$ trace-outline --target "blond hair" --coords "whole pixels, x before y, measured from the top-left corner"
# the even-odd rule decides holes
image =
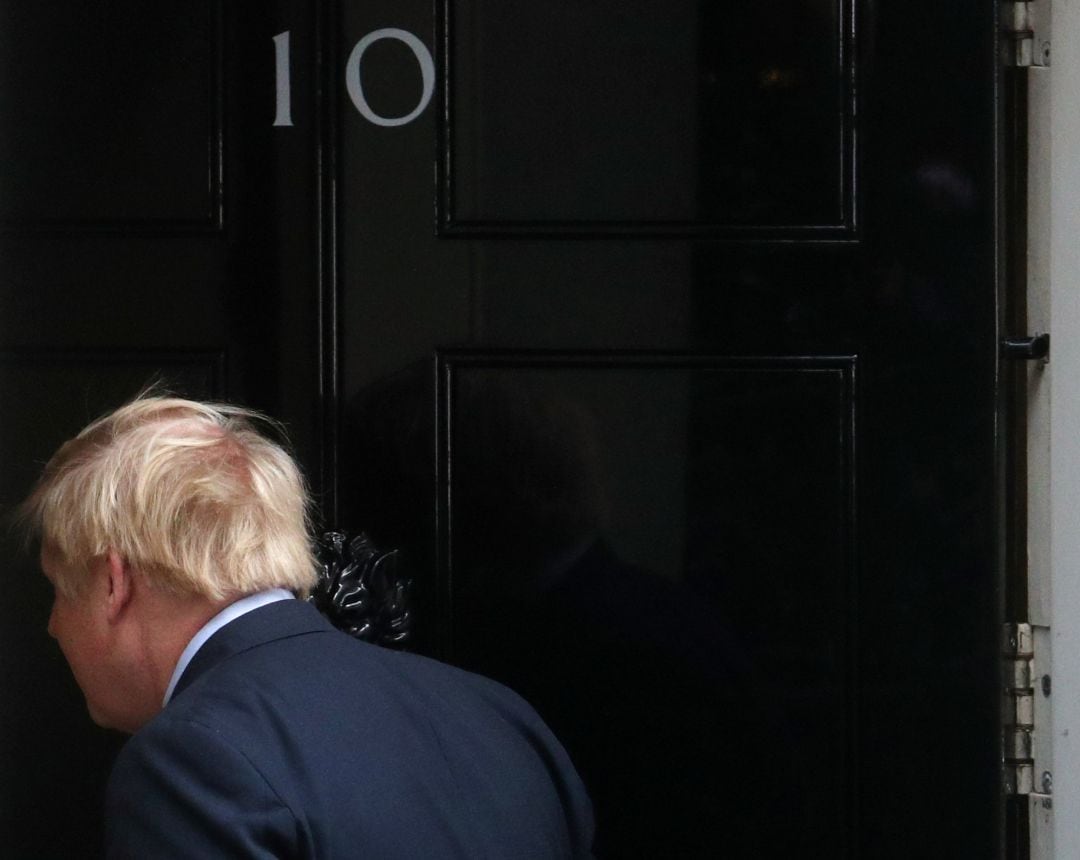
[[[316,572],[309,527],[309,499],[301,473],[289,453],[254,428],[268,418],[237,406],[144,395],[89,425],[54,454],[20,512],[25,523],[46,550],[63,561],[64,579],[55,584],[69,596],[79,593],[89,561],[113,550],[160,588],[179,594],[199,595],[216,601],[281,586],[303,595],[315,584]]]

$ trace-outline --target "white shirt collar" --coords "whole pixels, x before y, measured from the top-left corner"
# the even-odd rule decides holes
[[[243,597],[226,607],[208,621],[194,636],[183,651],[173,672],[161,706],[167,705],[181,676],[196,653],[209,638],[222,627],[239,617],[260,607],[276,601],[295,598],[292,593],[282,588],[276,588]]]

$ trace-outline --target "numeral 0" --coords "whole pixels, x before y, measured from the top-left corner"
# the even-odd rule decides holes
[[[409,123],[421,114],[430,102],[434,91],[435,71],[432,55],[422,41],[410,32],[395,28],[382,28],[371,32],[358,41],[352,50],[345,64],[345,81],[347,91],[355,107],[364,118],[376,125],[388,127],[400,126]],[[361,79],[361,61],[366,50],[373,44],[383,39],[392,39],[404,43],[413,53],[419,65],[422,79],[422,94],[417,106],[409,113],[399,117],[385,117],[373,112],[364,94]],[[273,126],[292,126],[291,106],[290,55],[290,31],[285,31],[273,37],[275,53],[276,105]]]

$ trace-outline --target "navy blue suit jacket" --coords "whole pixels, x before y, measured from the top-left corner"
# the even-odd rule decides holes
[[[589,798],[564,750],[532,709],[515,694],[492,681],[418,656],[398,653],[357,641],[334,629],[312,607],[300,601],[281,601],[258,609],[226,625],[205,643],[184,673],[167,708],[126,743],[110,778],[107,803],[107,853],[110,858],[460,858],[575,858],[590,855],[593,823]]]

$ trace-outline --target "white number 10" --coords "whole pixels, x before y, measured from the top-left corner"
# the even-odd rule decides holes
[[[363,117],[374,124],[387,127],[399,126],[409,123],[421,114],[430,102],[434,91],[435,71],[432,55],[422,41],[410,32],[395,28],[383,28],[368,33],[353,48],[345,65],[345,78],[346,88],[352,102]],[[373,43],[385,39],[392,39],[402,42],[412,51],[420,68],[422,81],[422,92],[419,102],[411,112],[399,117],[385,117],[374,112],[366,99],[361,82],[361,63],[364,53]],[[275,52],[276,104],[273,126],[292,126],[291,106],[290,57],[290,31],[285,31],[273,37]]]

